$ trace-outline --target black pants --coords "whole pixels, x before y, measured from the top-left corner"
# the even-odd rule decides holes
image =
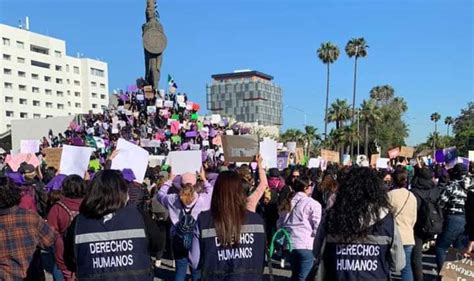
[[[155,220],[156,223],[159,231],[159,241],[163,241],[163,245],[164,244],[161,248],[163,250],[158,251],[156,255],[156,259],[161,259],[166,249],[166,247],[168,243],[167,238],[168,234],[167,233],[168,231],[167,222],[162,220]]]
[[[422,239],[415,234],[415,244],[412,251],[412,267],[414,278],[415,281],[423,281],[423,254],[422,250],[423,246],[423,239]]]

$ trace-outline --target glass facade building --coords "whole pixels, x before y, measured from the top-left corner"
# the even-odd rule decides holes
[[[273,77],[269,75],[256,71],[244,70],[246,71],[237,71],[230,73],[218,74],[212,75],[212,82],[207,85],[207,109],[214,114],[219,114],[223,116],[235,118],[238,121],[252,123],[257,121],[259,125],[268,126],[279,126],[283,124],[282,115],[282,88],[272,82]]]

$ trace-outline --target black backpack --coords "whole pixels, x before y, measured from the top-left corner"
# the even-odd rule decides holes
[[[180,215],[180,219],[176,225],[176,236],[172,239],[174,239],[174,244],[177,250],[181,252],[181,251],[186,252],[191,249],[194,231],[196,221],[191,213],[195,205],[193,205],[187,212],[184,205],[182,203],[182,211]]]
[[[415,225],[415,231],[420,234],[426,239],[430,239],[437,235],[441,233],[443,229],[444,215],[442,206],[438,202],[439,197],[439,193],[433,191],[425,198],[419,196],[421,203],[420,208],[418,212],[417,221]]]

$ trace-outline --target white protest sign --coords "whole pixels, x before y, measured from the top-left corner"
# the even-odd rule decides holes
[[[474,151],[473,150],[469,150],[471,151],[468,151],[468,155],[469,161],[474,161]]]
[[[144,149],[123,139],[119,139],[117,143],[116,149],[119,151],[116,157],[112,161],[111,169],[122,170],[128,168],[132,170],[135,176],[135,181],[139,183],[143,182],[148,163],[149,157],[149,153]]]
[[[171,108],[173,107],[173,101],[167,100],[165,101],[164,102],[164,107]]]
[[[310,158],[308,164],[308,168],[319,168],[320,166],[320,158]]]
[[[150,155],[149,158],[149,166],[152,168],[159,166],[161,166],[166,158],[166,156],[162,155]]]
[[[38,153],[39,151],[40,140],[21,140],[20,143],[20,153]]]
[[[195,151],[173,151],[169,153],[167,161],[171,167],[172,174],[179,175],[186,173],[191,173],[195,174],[195,173],[200,171],[202,164],[202,157],[200,149]]]
[[[64,145],[62,151],[60,165],[59,170],[61,174],[68,175],[77,175],[83,177],[88,169],[90,159],[93,149],[89,147],[72,146],[68,145]]]
[[[177,95],[176,98],[177,103],[183,103],[185,102],[185,98],[184,95]]]
[[[138,94],[137,96],[136,94],[136,99],[139,101],[143,101],[145,99],[144,95],[140,94]]]
[[[150,114],[155,114],[156,112],[156,108],[158,107],[152,106],[147,106],[147,113]]]
[[[219,124],[221,120],[221,116],[218,114],[212,114],[211,119],[211,123],[214,124]]]
[[[96,146],[98,149],[105,148],[105,143],[103,139],[99,137],[93,137],[96,143]]]
[[[277,158],[277,142],[273,140],[269,139],[266,139],[262,142],[260,142],[260,154],[263,159],[263,165],[266,169],[273,168],[277,168],[278,159]]]
[[[385,169],[388,168],[388,162],[391,160],[388,158],[378,158],[376,163],[376,167],[381,169]]]
[[[163,107],[164,101],[163,99],[157,99],[155,103],[156,107],[161,108]]]
[[[290,153],[296,153],[296,149],[297,143],[295,142],[287,142],[287,148]]]

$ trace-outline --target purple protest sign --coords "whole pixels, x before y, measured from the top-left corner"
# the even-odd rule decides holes
[[[440,150],[436,150],[435,157],[436,162],[441,163],[445,161],[445,157],[443,149],[438,149]]]

